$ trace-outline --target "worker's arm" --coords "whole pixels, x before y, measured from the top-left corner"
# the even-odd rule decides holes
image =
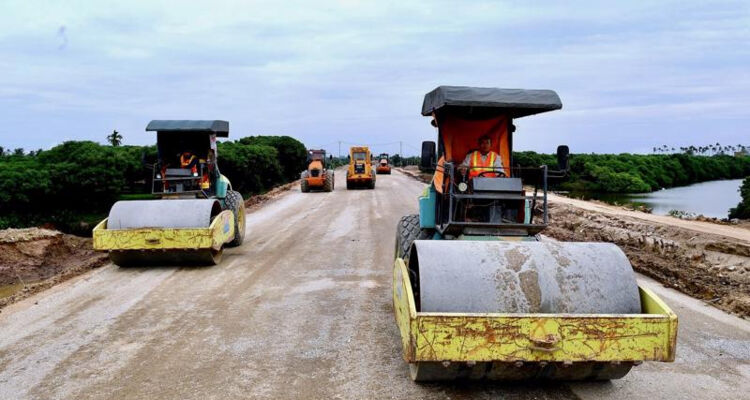
[[[186,168],[192,168],[192,167],[197,165],[199,161],[199,160],[197,157],[193,156],[190,161]]]
[[[499,154],[496,154],[495,160],[494,161],[493,168],[497,171],[501,172],[507,176],[508,175],[506,171],[504,170],[504,166],[502,158]]]
[[[471,160],[472,152],[469,152],[466,156],[462,163],[461,162],[460,167],[468,168],[471,162]]]

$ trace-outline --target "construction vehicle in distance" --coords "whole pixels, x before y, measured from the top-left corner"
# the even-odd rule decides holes
[[[458,378],[516,380],[522,379],[601,380],[621,378],[642,361],[674,361],[678,317],[652,292],[638,285],[633,270],[624,253],[615,244],[558,242],[539,235],[548,225],[547,186],[551,180],[563,179],[569,170],[567,145],[558,147],[558,167],[513,168],[512,148],[515,119],[563,107],[555,91],[456,87],[440,86],[425,96],[422,112],[438,130],[437,158],[433,180],[419,199],[419,214],[402,217],[397,227],[393,285],[394,310],[401,337],[404,359],[409,363],[411,377],[416,381],[452,380]],[[480,170],[469,171],[475,163],[462,163],[481,137],[490,137],[492,149],[501,159],[501,168],[482,166]],[[422,163],[433,158],[423,155],[436,147],[434,142],[424,142]],[[532,185],[534,193],[527,193],[525,187]]]
[[[313,189],[322,190],[326,192],[331,192],[334,188],[335,178],[333,169],[328,169],[325,150],[314,150],[312,149],[308,151],[308,168],[301,173],[301,191],[306,193]]]
[[[376,173],[379,174],[391,174],[391,169],[389,155],[386,153],[381,153],[378,157],[378,163],[376,169]]]
[[[156,131],[158,159],[153,167],[152,194],[160,199],[119,201],[113,205],[107,218],[98,224],[93,231],[93,245],[96,250],[108,251],[112,262],[120,266],[177,264],[202,265],[219,264],[224,246],[238,246],[243,243],[245,232],[245,208],[241,194],[233,190],[228,179],[220,173],[217,161],[217,137],[228,137],[228,122],[217,120],[200,121],[192,120],[154,120],[149,123],[145,131]]]
[[[356,146],[350,148],[350,153],[349,157],[350,161],[347,171],[346,176],[347,189],[362,188],[375,189],[376,175],[373,167],[372,166],[372,157],[369,148],[365,146]]]

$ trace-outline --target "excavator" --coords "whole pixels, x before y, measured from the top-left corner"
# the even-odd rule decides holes
[[[523,380],[528,379],[572,380],[605,380],[622,378],[635,366],[647,361],[674,362],[678,321],[673,311],[655,293],[638,285],[631,265],[623,251],[614,244],[558,242],[541,235],[549,222],[547,194],[549,184],[564,179],[569,170],[568,146],[557,148],[557,166],[520,167],[513,164],[513,137],[518,119],[563,108],[555,91],[441,86],[426,94],[421,111],[437,130],[437,142],[423,142],[422,170],[435,170],[432,181],[418,199],[419,213],[403,217],[397,224],[392,292],[394,312],[411,378],[418,382],[463,379]]]
[[[220,262],[224,248],[242,245],[245,234],[245,208],[243,198],[239,192],[233,191],[230,181],[220,173],[217,161],[217,137],[228,137],[229,125],[227,121],[215,120],[154,120],[147,125],[146,131],[156,132],[158,160],[153,167],[152,194],[159,199],[118,201],[111,208],[108,216],[93,229],[93,249],[108,252],[112,263],[121,266],[160,265],[214,265]]]

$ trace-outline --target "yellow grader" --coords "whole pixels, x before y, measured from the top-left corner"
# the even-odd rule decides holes
[[[677,317],[664,302],[648,289],[638,286],[630,262],[615,244],[558,242],[539,236],[548,225],[547,182],[564,178],[568,170],[568,147],[558,147],[558,167],[521,168],[512,166],[513,120],[563,107],[555,91],[440,86],[425,96],[422,111],[437,129],[438,142],[423,142],[422,162],[437,159],[436,165],[423,165],[424,170],[435,168],[434,178],[419,199],[419,214],[405,216],[398,222],[393,273],[393,304],[405,358],[414,381],[465,379],[501,379],[604,380],[624,377],[632,367],[646,361],[674,361],[677,333]],[[438,149],[435,159],[423,155]]]
[[[154,120],[149,123],[145,131],[156,131],[157,140],[158,162],[153,166],[152,193],[160,199],[146,200],[118,201],[112,207],[107,218],[98,224],[93,231],[93,245],[96,250],[108,251],[112,262],[121,266],[174,264],[183,265],[213,265],[219,263],[225,246],[239,246],[244,241],[245,227],[245,210],[242,196],[231,188],[229,180],[220,173],[217,161],[216,137],[228,137],[228,122],[216,120],[203,121],[187,120]]]
[[[372,156],[368,147],[364,146],[356,146],[350,148],[350,153],[349,157],[350,161],[347,171],[346,176],[347,189],[352,189],[360,187],[364,187],[370,189],[374,189],[376,181],[376,174],[372,165]]]
[[[308,168],[301,173],[301,185],[300,183],[301,192],[308,192],[312,189],[322,190],[326,192],[330,192],[334,190],[335,177],[333,169],[328,169],[326,165],[326,154],[325,150],[311,150],[308,150]]]

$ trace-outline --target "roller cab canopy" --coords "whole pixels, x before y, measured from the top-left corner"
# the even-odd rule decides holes
[[[425,116],[433,116],[433,124],[439,128],[439,140],[438,157],[445,161],[461,163],[466,155],[478,147],[478,139],[485,135],[490,137],[493,150],[501,156],[505,170],[510,171],[512,145],[513,119],[555,110],[563,108],[558,94],[551,90],[536,90],[466,87],[460,86],[440,86],[425,95],[421,113]]]
[[[229,136],[229,125],[228,121],[218,120],[153,120],[146,126],[146,131],[155,131],[161,133],[199,133],[214,134],[218,137],[223,137],[225,138]]]

